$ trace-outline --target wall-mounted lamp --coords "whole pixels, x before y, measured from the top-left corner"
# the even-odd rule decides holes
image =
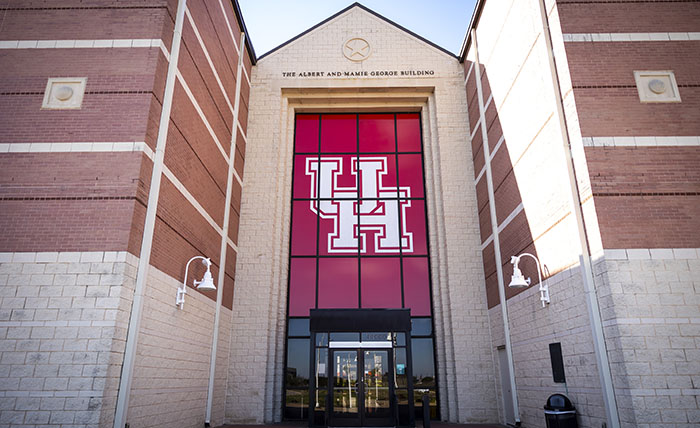
[[[509,287],[516,288],[523,288],[528,287],[531,283],[531,278],[525,278],[518,266],[521,257],[528,256],[534,259],[537,265],[537,269],[539,280],[539,290],[541,295],[540,299],[544,308],[550,301],[548,284],[542,282],[542,270],[538,259],[533,255],[528,253],[524,253],[520,255],[511,257],[511,262],[514,266],[513,273]]]
[[[201,281],[194,280],[194,284],[198,290],[207,291],[216,290],[210,270],[211,264],[210,259],[202,256],[195,256],[189,260],[186,266],[185,275],[182,286],[178,288],[176,298],[176,306],[182,309],[184,305],[184,299],[187,292],[187,283],[189,264],[196,259],[201,259],[203,264],[206,266],[206,271]]]

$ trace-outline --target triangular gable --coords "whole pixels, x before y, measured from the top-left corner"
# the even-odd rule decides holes
[[[318,28],[339,17],[357,7],[389,24],[428,45],[455,59],[459,59],[459,57],[446,49],[434,43],[411,31],[389,19],[357,2],[356,2],[306,30],[269,51],[257,58],[258,61],[282,49],[297,40],[312,32]]]

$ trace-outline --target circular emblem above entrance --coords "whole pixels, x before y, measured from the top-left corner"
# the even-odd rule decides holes
[[[342,51],[344,56],[348,59],[355,62],[359,62],[363,61],[369,57],[371,52],[371,48],[369,44],[365,39],[359,38],[351,38],[344,43]]]

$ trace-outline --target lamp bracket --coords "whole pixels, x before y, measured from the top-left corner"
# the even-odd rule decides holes
[[[550,303],[550,296],[548,286],[546,279],[543,282],[542,275],[543,271],[539,261],[535,256],[529,253],[523,253],[517,256],[511,256],[511,262],[514,266],[514,271],[518,270],[518,264],[522,256],[527,256],[533,259],[537,266],[537,271],[539,280],[539,284],[540,298],[543,307]],[[531,284],[531,280],[529,277],[526,280],[529,287]],[[546,266],[543,267],[546,269]]]
[[[188,271],[190,263],[195,260],[201,259],[203,264],[207,267],[207,270],[209,270],[212,264],[210,259],[206,257],[200,256],[194,256],[187,262],[183,282],[178,288],[176,296],[176,306],[183,310],[185,297],[187,293],[187,285]],[[197,286],[203,282],[203,280],[201,281],[194,280],[194,285]]]

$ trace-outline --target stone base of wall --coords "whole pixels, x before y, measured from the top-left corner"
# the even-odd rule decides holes
[[[594,260],[595,279],[618,408],[622,427],[695,427],[700,417],[700,249],[623,249],[609,250]],[[516,380],[521,419],[524,426],[545,427],[542,407],[550,393],[567,394],[577,409],[579,426],[599,428],[606,419],[580,270],[575,266],[548,279],[552,303],[542,309],[536,285],[507,301],[508,305]],[[561,342],[567,384],[553,383],[548,344]],[[489,310],[494,351],[504,344],[503,328],[500,305]],[[497,375],[501,421],[504,421],[500,379]]]
[[[107,427],[113,423],[137,268],[138,258],[126,252],[0,253],[0,427],[11,426],[59,425],[88,428]],[[145,294],[146,299],[138,341],[137,354],[127,419],[132,427],[154,427],[161,426],[200,427],[204,425],[215,307],[215,302],[193,289],[189,288],[184,309],[175,307],[176,290],[182,282],[151,267]],[[231,311],[222,307],[212,421],[212,426],[222,425],[223,421],[230,335]]]
[[[543,309],[537,284],[507,301],[517,390],[522,425],[529,427],[545,427],[545,421],[543,407],[550,394],[563,393],[571,399],[577,410],[579,427],[600,428],[605,419],[605,412],[594,350],[587,306],[583,291],[583,284],[580,269],[577,265],[548,278],[551,302]],[[554,383],[548,344],[557,342],[561,343],[565,371],[566,383]],[[505,344],[500,304],[489,310],[494,353]],[[498,386],[501,415],[501,421],[505,422],[503,411],[500,376],[496,375]],[[495,362],[497,373],[500,369],[497,357]]]
[[[131,427],[183,427],[200,428],[204,426],[216,303],[196,290],[188,288],[183,308],[179,309],[175,304],[176,290],[183,282],[151,266],[149,270],[140,329],[136,351],[136,356],[127,419]],[[231,310],[222,307],[219,333],[213,407],[211,426],[223,425],[225,390],[231,327]],[[195,278],[190,274],[189,285]]]
[[[623,249],[605,251],[605,256],[595,266],[598,290],[608,352],[622,427],[696,427],[700,420],[700,249]]]
[[[24,253],[0,253],[0,425],[64,425],[90,427],[111,425],[113,418],[131,300],[136,268],[136,258],[124,252],[70,252]]]

